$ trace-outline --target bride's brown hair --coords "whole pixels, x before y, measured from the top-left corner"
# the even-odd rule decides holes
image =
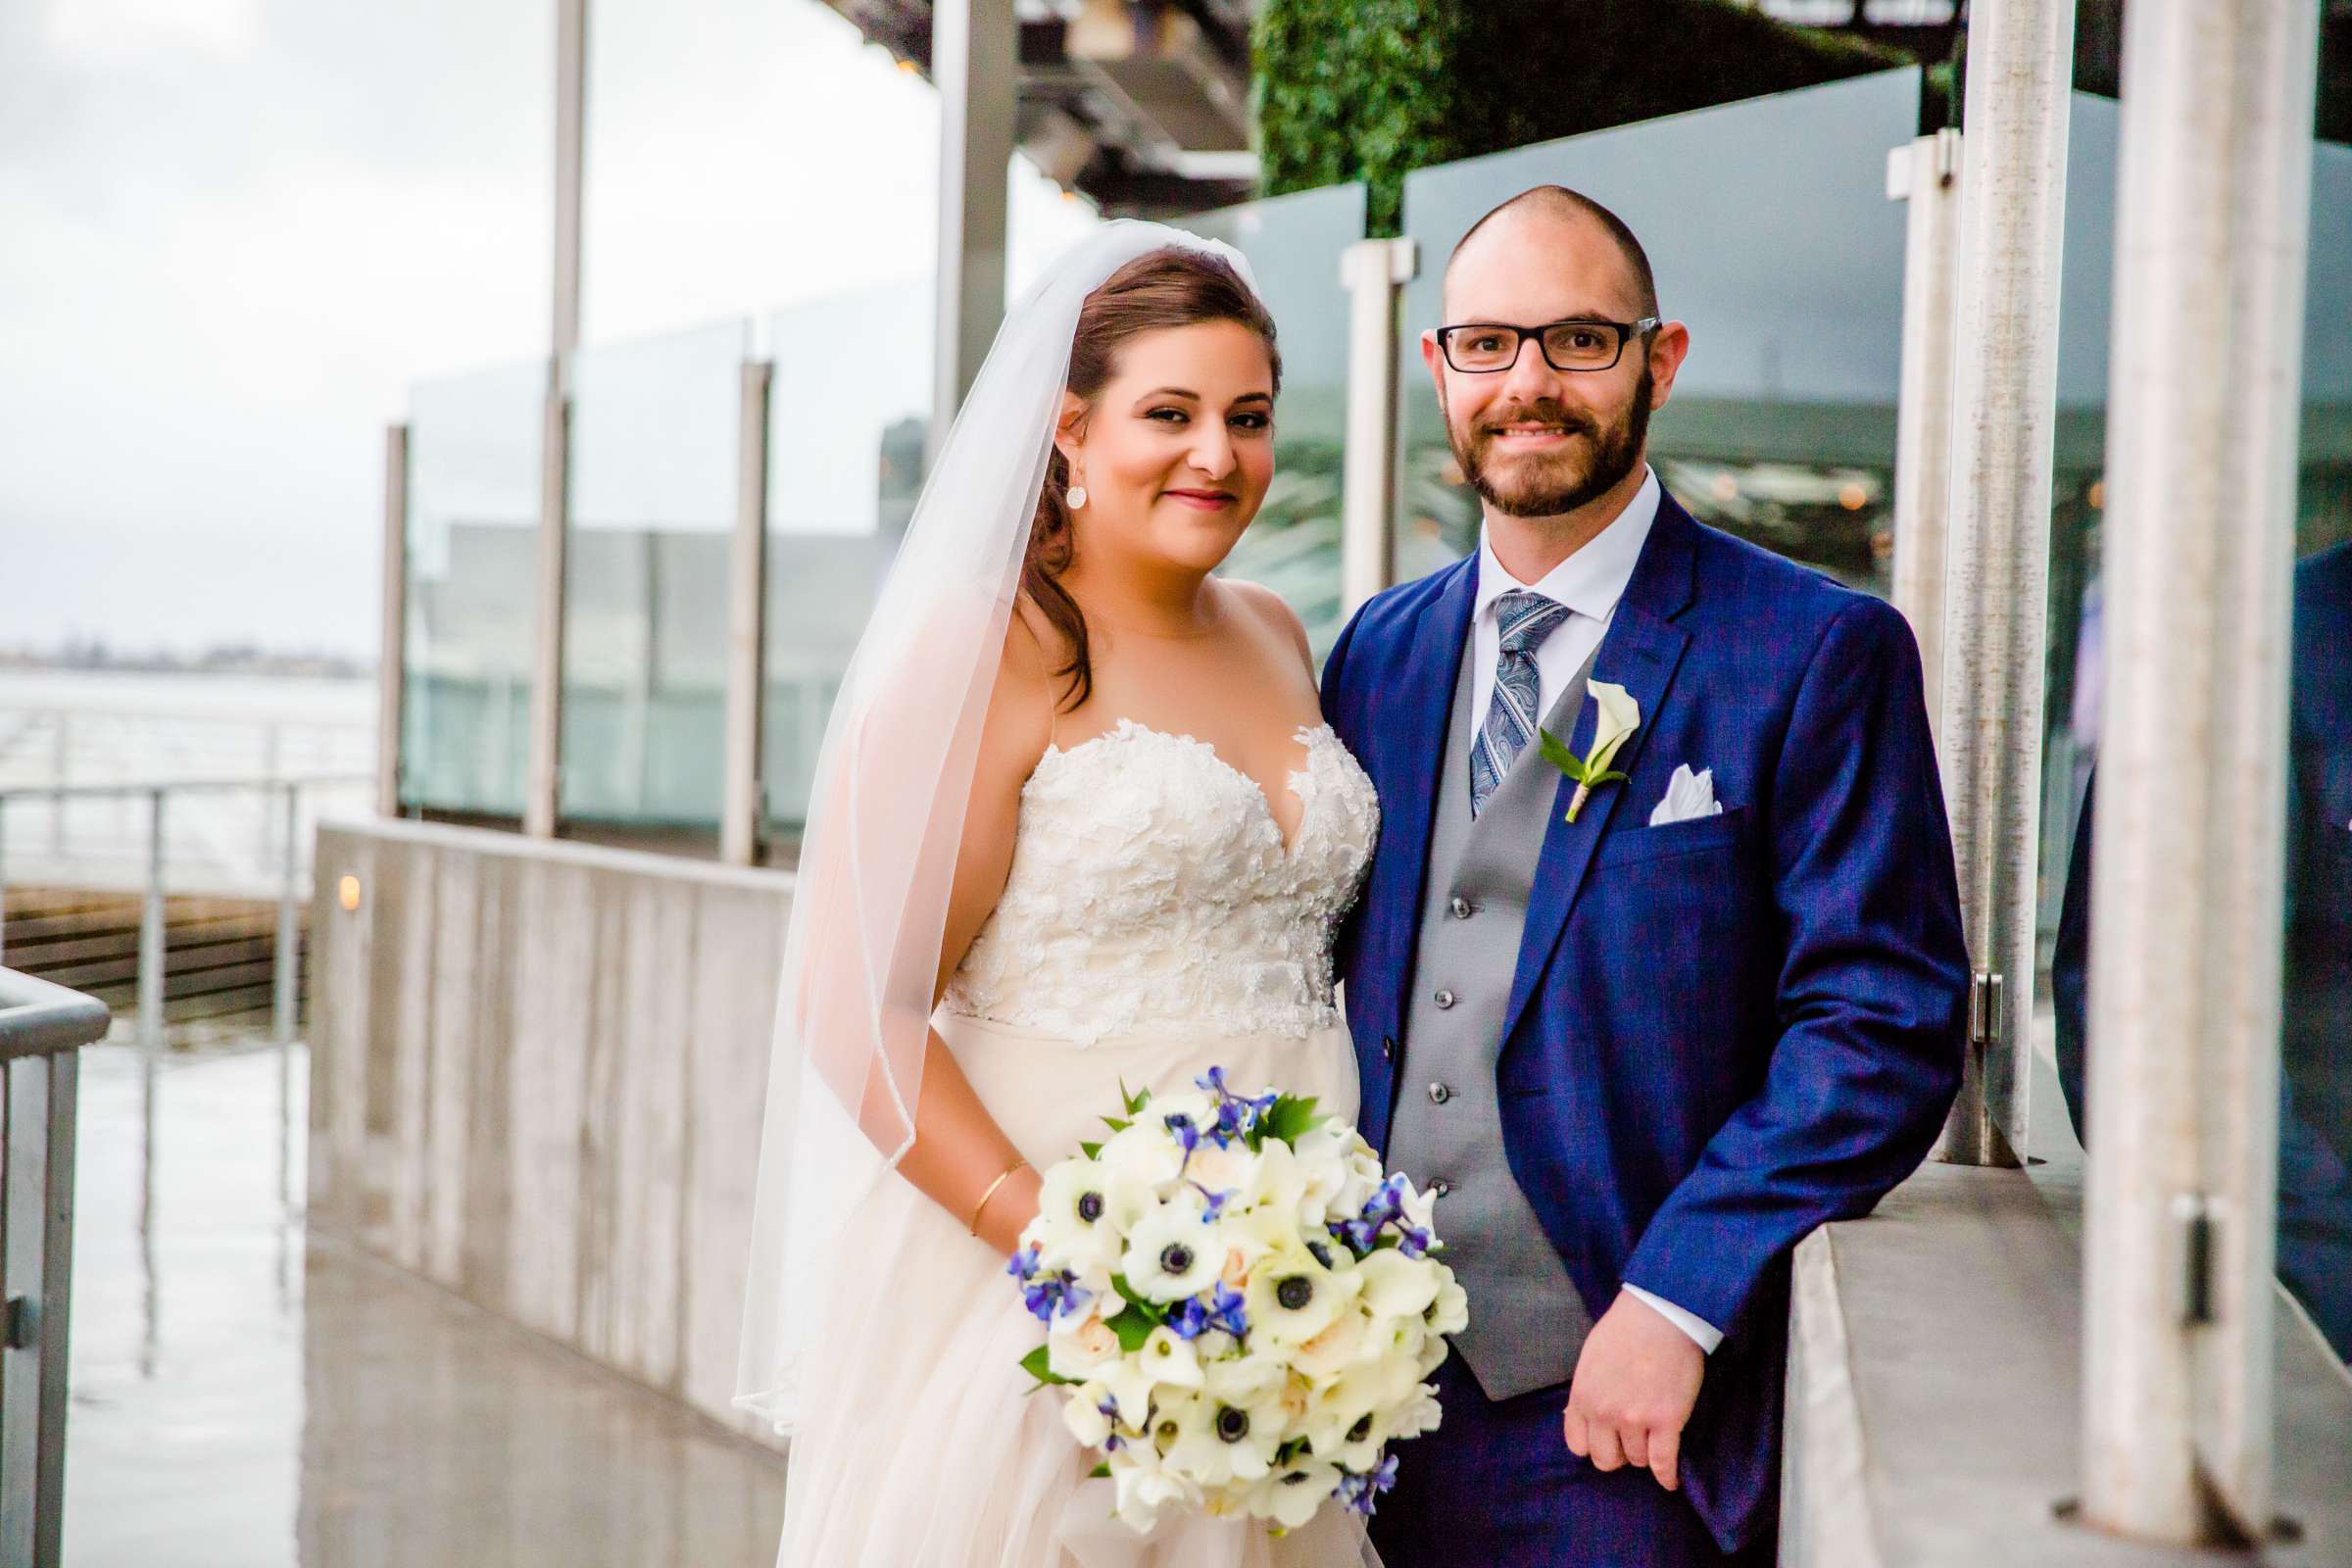
[[[1273,318],[1231,264],[1216,254],[1171,245],[1137,257],[1117,270],[1085,299],[1074,333],[1067,390],[1090,403],[1114,372],[1116,352],[1125,341],[1147,331],[1223,320],[1247,325],[1263,340],[1270,363],[1274,393],[1279,393],[1282,368]],[[1093,691],[1089,636],[1082,611],[1058,579],[1071,563],[1074,545],[1067,462],[1057,448],[1051,453],[1022,566],[1022,588],[1068,646],[1068,660],[1053,673],[1069,681],[1066,708],[1080,707]]]

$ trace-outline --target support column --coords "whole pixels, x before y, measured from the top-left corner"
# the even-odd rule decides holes
[[[2020,1068],[2032,1010],[2049,522],[2074,0],[1980,0],[1972,9],[1967,75],[1959,286],[1938,744],[1974,980],[1963,1085],[1938,1149],[1939,1158],[1970,1164],[2016,1165],[2027,1134],[2029,1074]]]
[[[2180,1544],[2265,1536],[2270,1525],[2273,1271],[2293,525],[2318,18],[2314,0],[2176,0],[2127,9],[2104,540],[2107,664],[2092,893],[2083,1381],[2083,1516],[2101,1530]]]
[[[1908,618],[1919,646],[1925,692],[1939,699],[1941,685],[1945,569],[1953,434],[1951,413],[1962,143],[1959,132],[1946,128],[1888,152],[1887,196],[1908,203],[1894,485],[1891,603]],[[1931,709],[1932,725],[1941,716]]]
[[[1342,514],[1342,612],[1348,614],[1395,581],[1395,506],[1398,406],[1398,321],[1402,288],[1417,272],[1417,244],[1410,238],[1363,239],[1341,253],[1341,283],[1349,293],[1350,305]]]
[[[385,476],[378,676],[377,809],[380,816],[397,816],[401,810],[400,793],[405,694],[405,613],[408,562],[407,531],[410,427],[397,423],[386,428]]]
[[[720,854],[726,863],[749,865],[756,861],[763,805],[762,766],[768,457],[767,435],[772,364],[761,362],[742,366],[738,445],[739,473],[736,528],[731,550],[728,652],[724,677],[725,744]]]
[[[933,12],[932,75],[941,97],[941,149],[935,327],[935,385],[927,447],[935,456],[987,353],[1003,316],[1006,278],[1008,166],[1013,150],[1017,80],[1017,30],[1012,0],[938,0]]]
[[[523,812],[524,832],[535,837],[554,837],[560,817],[564,653],[568,513],[568,397],[571,362],[579,342],[582,263],[581,256],[587,0],[558,0],[556,183],[553,310],[549,378],[543,414],[539,538],[528,768]]]

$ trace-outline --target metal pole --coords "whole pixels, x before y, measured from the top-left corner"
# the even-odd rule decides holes
[[[382,550],[381,619],[379,638],[377,754],[377,808],[380,815],[393,818],[401,812],[401,773],[405,681],[409,426],[395,423],[387,428],[385,450],[385,496]]]
[[[1349,336],[1342,511],[1342,612],[1348,613],[1392,583],[1395,577],[1394,524],[1398,356],[1398,314],[1402,288],[1418,271],[1417,244],[1410,238],[1360,240],[1342,253],[1340,281],[1350,294]]]
[[[257,881],[266,876],[270,860],[272,826],[270,794],[266,789],[257,795],[258,846],[254,864]],[[261,776],[265,782],[274,782],[280,772],[282,731],[276,722],[269,722],[264,727],[264,751]]]
[[[61,709],[54,713],[53,754],[53,783],[57,791],[53,799],[51,825],[51,858],[62,867],[66,855],[66,822],[67,801],[65,790],[69,782],[71,743],[71,718],[68,711]]]
[[[580,337],[587,24],[586,0],[558,0],[556,197],[552,340],[543,419],[534,656],[530,710],[529,760],[523,813],[524,831],[533,837],[554,837],[560,819],[564,653],[568,510],[569,370]]]
[[[1006,272],[1008,164],[1013,151],[1017,81],[1017,30],[1012,0],[939,0],[933,9],[932,76],[941,98],[941,145],[933,411],[926,443],[934,457],[983,362],[1003,314]]]
[[[136,983],[140,1040],[144,1055],[151,1066],[163,1046],[163,1013],[166,950],[165,849],[166,791],[157,788],[149,792],[150,814],[148,877],[143,906]]]
[[[1887,196],[1908,203],[1894,487],[1891,603],[1907,616],[1919,646],[1924,691],[1940,698],[1945,571],[1952,440],[1951,399],[1955,327],[1955,298],[1962,144],[1959,132],[1948,127],[1888,152]]]
[[[6,915],[7,896],[6,852],[6,811],[8,797],[0,794],[0,961],[4,961],[6,950]]]
[[[2019,1070],[2032,1008],[2049,521],[2074,0],[1981,0],[1972,10],[1966,94],[1961,237],[1940,713],[1937,736],[1974,976],[1963,1084],[1937,1151],[1940,1158],[1963,1164],[2016,1165],[2027,1136],[2029,1073]]]
[[[2176,1544],[2267,1535],[2271,1521],[2272,1309],[2291,575],[2318,17],[2314,0],[2177,0],[2127,10],[2104,543],[2108,648],[2093,878],[2088,1036],[2092,1156],[2086,1168],[2083,1395],[2083,1515],[2110,1532]]]
[[[730,573],[729,638],[725,684],[725,782],[721,827],[721,859],[727,863],[749,865],[757,858],[761,811],[761,764],[768,463],[767,430],[772,366],[765,362],[745,364],[741,370],[739,414],[737,519]]]
[[[273,1040],[282,1046],[292,1043],[298,1029],[300,941],[299,908],[300,886],[298,822],[300,786],[290,783],[283,788],[283,871],[273,963]]]

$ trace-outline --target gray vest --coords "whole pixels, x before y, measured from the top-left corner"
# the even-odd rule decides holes
[[[1447,1262],[1468,1293],[1469,1325],[1452,1343],[1490,1399],[1499,1399],[1568,1381],[1592,1323],[1581,1297],[1508,1167],[1498,1102],[1496,1064],[1531,889],[1561,776],[1531,742],[1473,818],[1467,761],[1474,733],[1472,657],[1465,655],[1457,681],[1442,767],[1404,1040],[1388,1160],[1424,1188],[1444,1184],[1434,1216]],[[1578,718],[1592,662],[1590,658],[1555,699],[1544,726],[1565,738]]]

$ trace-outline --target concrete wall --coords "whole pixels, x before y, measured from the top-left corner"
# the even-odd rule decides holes
[[[310,1218],[477,1303],[757,1437],[764,1431],[729,1408],[789,875],[444,826],[371,822],[323,824],[318,841],[311,1048]],[[358,879],[358,908],[341,906],[343,877]]]

